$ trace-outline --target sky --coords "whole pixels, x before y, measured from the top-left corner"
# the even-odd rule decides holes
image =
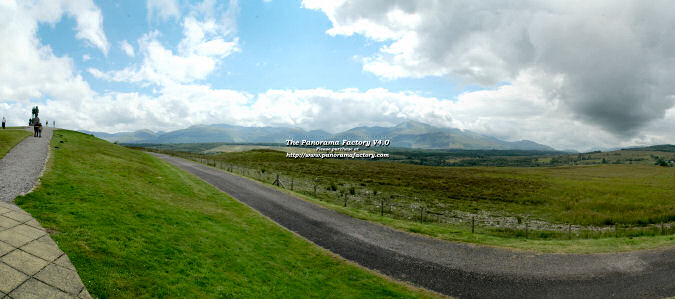
[[[41,120],[56,120],[57,127],[107,132],[140,130],[168,131],[204,124],[229,124],[247,126],[283,126],[339,132],[357,126],[391,126],[409,120],[476,132],[510,141],[530,140],[561,149],[585,150],[670,143],[675,140],[675,1],[541,1],[313,0],[291,1],[272,0],[222,1],[140,0],[112,1],[74,0],[0,0],[0,112],[11,126],[27,124],[32,106],[39,105]]]

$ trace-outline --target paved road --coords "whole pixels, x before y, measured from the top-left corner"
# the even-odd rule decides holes
[[[583,255],[575,254],[539,254],[443,241],[402,232],[340,214],[270,188],[259,183],[206,166],[179,158],[158,154],[154,155],[196,175],[287,228],[323,247],[348,259],[397,279],[406,281],[444,294],[464,298],[542,298],[546,297],[565,298],[593,297],[640,298],[666,297],[675,295],[675,246],[664,249],[623,253]]]

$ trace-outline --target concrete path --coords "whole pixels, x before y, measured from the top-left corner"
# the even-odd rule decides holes
[[[41,138],[37,138],[30,136],[18,144],[0,160],[0,201],[7,202],[13,201],[16,196],[27,193],[34,187],[37,180],[44,169],[49,153],[49,144],[52,134],[52,129],[45,128]],[[32,128],[25,129],[32,133]]]
[[[75,269],[65,253],[61,251],[43,227],[29,214],[25,212],[11,202],[17,196],[32,190],[44,168],[49,151],[49,143],[52,133],[52,129],[44,128],[42,138],[28,137],[12,149],[0,162],[0,243],[0,296],[8,298],[91,298]]]
[[[321,246],[348,259],[392,277],[452,296],[467,298],[574,298],[585,297],[646,298],[675,296],[675,247],[654,250],[607,254],[540,254],[444,241],[406,233],[354,218],[326,209],[244,178],[176,157],[154,154],[156,156],[200,177],[235,198],[257,210],[279,224]]]

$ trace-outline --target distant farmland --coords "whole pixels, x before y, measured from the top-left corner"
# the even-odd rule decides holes
[[[227,164],[269,174],[279,174],[288,180],[292,178],[298,182],[315,180],[321,188],[334,192],[334,197],[348,192],[363,193],[395,194],[398,202],[417,203],[447,210],[499,212],[503,214],[531,216],[548,221],[586,225],[634,224],[639,225],[675,221],[675,172],[673,168],[642,164],[604,164],[584,166],[544,167],[432,167],[379,161],[316,159],[288,159],[283,152],[267,150],[244,151],[207,155],[223,164]]]
[[[277,144],[181,144],[145,145],[150,148],[202,153],[225,164],[241,167],[254,171],[278,174],[288,179],[292,178],[298,182],[316,180],[316,184],[335,193],[332,198],[349,191],[364,194],[378,193],[396,197],[396,201],[408,204],[419,204],[443,210],[486,211],[509,215],[521,215],[553,222],[583,225],[603,225],[622,224],[641,225],[675,221],[675,168],[655,166],[657,160],[670,161],[675,159],[675,152],[643,149],[567,154],[559,152],[476,150],[422,150],[393,148],[384,150],[393,157],[380,161],[317,159],[287,159],[282,151],[308,151],[313,149],[288,147]],[[463,165],[478,165],[478,167],[448,167],[426,166],[442,158],[447,166],[451,166],[450,161]],[[527,167],[503,167],[503,164]],[[482,167],[495,164],[502,167]]]

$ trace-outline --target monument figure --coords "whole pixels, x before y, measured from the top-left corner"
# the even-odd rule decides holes
[[[39,112],[39,110],[38,106],[36,106],[32,108],[32,116],[29,120],[29,126],[34,126],[40,122],[40,120],[38,116]]]

